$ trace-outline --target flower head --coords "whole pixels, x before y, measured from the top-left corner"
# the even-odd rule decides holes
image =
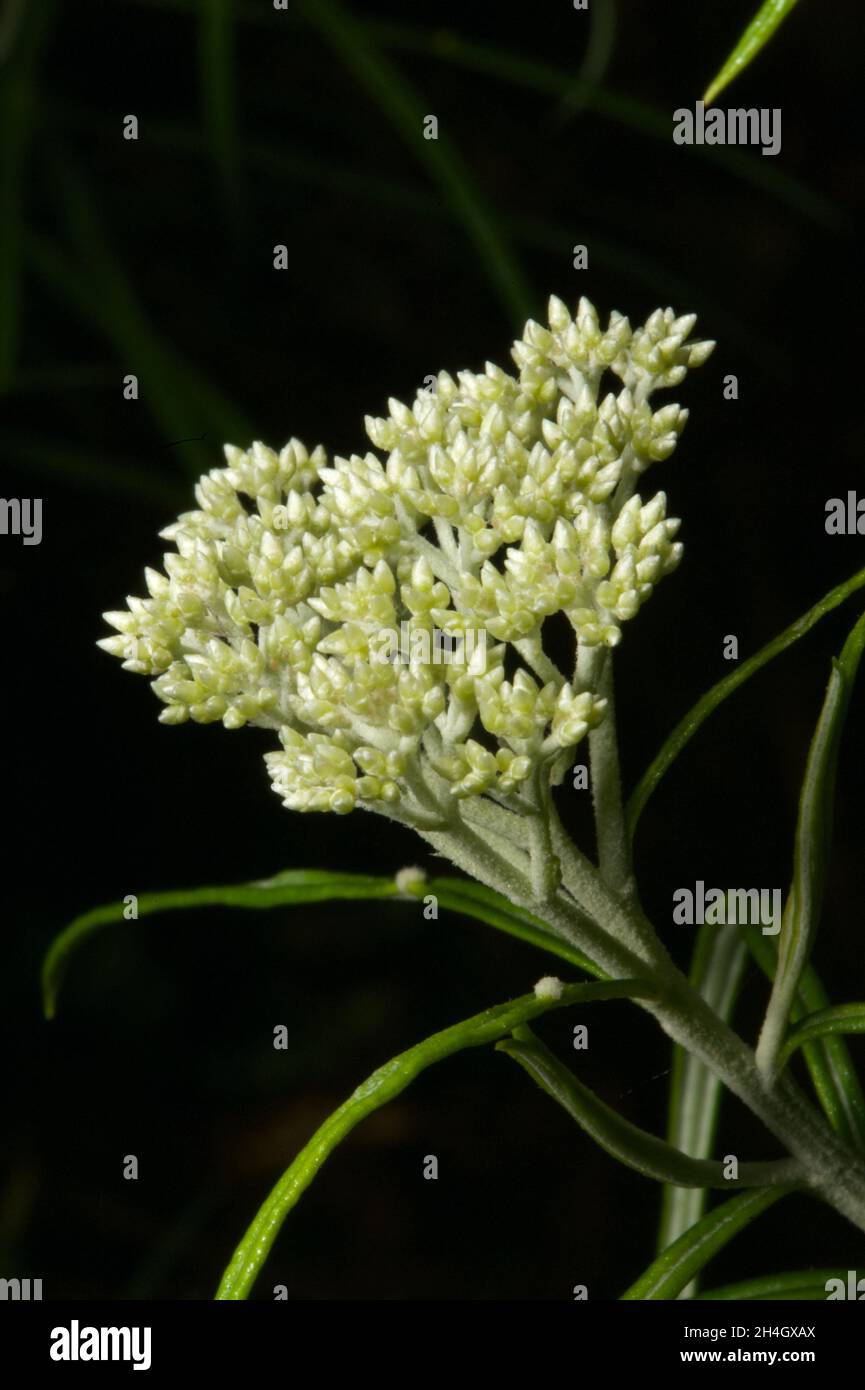
[[[147,598],[129,598],[127,610],[104,615],[118,633],[100,643],[133,671],[151,676],[167,723],[220,721],[229,729],[249,723],[275,730],[282,748],[266,756],[274,787],[291,809],[348,811],[357,805],[394,810],[408,821],[424,814],[425,787],[460,798],[490,792],[505,799],[550,770],[603,717],[604,701],[559,672],[543,649],[540,628],[551,614],[565,613],[581,649],[610,646],[682,554],[663,491],[644,500],[635,490],[648,466],[672,454],[688,413],[675,405],[650,408],[651,393],[677,384],[709,355],[713,343],[688,341],[695,319],[659,309],[636,331],[616,312],[604,329],[585,298],[573,316],[553,297],[547,327],[530,321],[513,348],[515,375],[488,362],[483,373],[443,373],[408,406],[391,399],[387,417],[365,420],[374,451],[329,462],[321,446],[310,452],[295,438],[278,453],[257,442],[248,451],[226,446],[226,465],[200,478],[196,506],[161,534],[176,547],[164,560],[164,573],[146,570]]]

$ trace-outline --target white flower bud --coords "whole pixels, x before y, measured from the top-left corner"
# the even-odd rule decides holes
[[[592,691],[576,692],[558,675],[541,686],[529,669],[549,615],[565,612],[582,646],[617,646],[623,629],[683,553],[662,492],[643,502],[634,489],[638,475],[673,452],[688,413],[671,403],[651,413],[650,392],[673,385],[708,356],[714,344],[689,341],[696,320],[661,308],[636,330],[616,311],[603,329],[593,305],[582,298],[574,313],[552,296],[546,326],[530,321],[513,349],[514,375],[487,361],[482,372],[438,373],[434,390],[417,391],[411,406],[391,398],[386,419],[366,416],[366,433],[379,452],[332,460],[292,438],[279,453],[257,441],[246,451],[226,445],[224,467],[210,470],[194,489],[198,510],[186,512],[161,534],[172,547],[162,569],[145,571],[146,598],[130,597],[125,610],[104,615],[116,632],[98,643],[129,670],[152,677],[165,723],[218,722],[233,730],[249,723],[278,732],[283,750],[266,756],[274,787],[292,809],[345,812],[357,805],[415,805],[411,785],[428,758],[454,796],[513,793],[602,719],[605,705]],[[618,393],[599,389],[610,371],[621,383]],[[439,637],[455,644],[441,663]],[[521,644],[506,668],[506,643]]]

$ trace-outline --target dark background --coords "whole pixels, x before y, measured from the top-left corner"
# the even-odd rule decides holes
[[[530,949],[447,914],[428,924],[412,906],[336,904],[262,914],[216,911],[161,916],[105,932],[75,959],[54,1024],[39,1016],[38,963],[54,932],[86,906],[151,889],[245,880],[304,865],[383,872],[430,859],[420,842],[375,818],[289,814],[268,788],[261,733],[158,726],[152,692],[96,649],[102,612],[142,589],[142,567],[162,559],[158,530],[191,500],[191,479],[219,463],[222,440],[323,443],[333,452],[363,451],[362,415],[411,396],[428,372],[503,362],[520,324],[519,274],[536,317],[550,292],[642,318],[659,303],[697,312],[717,354],[676,393],[692,414],[677,455],[651,477],[684,521],[685,561],[628,631],[617,662],[624,765],[630,786],[693,699],[727,671],[721,641],[735,633],[743,658],[865,562],[862,540],[824,534],[825,499],[862,486],[860,74],[861,6],[806,0],[721,104],[783,108],[782,154],[673,146],[672,110],[694,103],[755,7],[637,0],[578,13],[564,0],[521,6],[437,4],[430,16],[375,2],[349,6],[347,32],[314,3],[281,15],[267,3],[78,3],[7,8],[3,36],[0,345],[2,495],[44,498],[43,544],[0,537],[5,668],[2,1041],[3,1103],[0,1275],[43,1278],[45,1298],[207,1298],[257,1203],[318,1123],[375,1066],[428,1033],[528,988],[550,966]],[[326,1299],[566,1299],[577,1282],[594,1298],[616,1298],[652,1257],[659,1191],[600,1154],[503,1056],[484,1050],[450,1060],[361,1127],[330,1162],[289,1220],[257,1292]],[[683,962],[693,938],[666,925],[675,886],[787,884],[798,784],[830,661],[858,611],[855,599],[731,700],[700,733],[649,805],[637,840],[644,901]],[[836,845],[817,961],[834,999],[863,995],[860,690],[841,756]],[[636,1122],[663,1130],[668,1045],[636,1009],[596,1007],[580,1075]],[[798,1198],[775,1208],[716,1261],[708,1283],[815,1262],[863,1268],[863,1239],[827,1210]],[[770,1157],[773,1143],[734,1103],[724,1107],[722,1151]],[[752,967],[737,1022],[753,1037],[767,989]],[[470,230],[479,216],[515,266],[498,274]],[[591,27],[595,93],[568,84],[584,64]],[[574,1019],[552,1017],[540,1031],[565,1049]],[[439,116],[436,150],[422,141],[418,113]],[[563,814],[582,827],[576,793],[563,789]],[[139,374],[140,400],[123,401],[122,377]],[[573,244],[589,246],[589,270],[572,270]],[[727,372],[739,376],[739,401],[721,399]],[[272,270],[274,244],[288,245],[289,270]],[[139,116],[138,142],[121,138],[125,114]],[[127,1153],[139,1156],[139,1181],[121,1179]],[[289,1027],[289,1051],[273,1051],[275,1024]],[[427,1153],[439,1156],[439,1181],[421,1178]]]

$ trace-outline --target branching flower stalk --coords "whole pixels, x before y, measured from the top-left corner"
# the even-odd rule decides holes
[[[677,968],[638,903],[623,806],[614,713],[613,653],[627,625],[682,556],[664,492],[640,492],[647,469],[673,454],[688,414],[676,404],[649,405],[654,393],[677,386],[710,355],[713,343],[690,340],[695,318],[659,309],[638,329],[614,312],[605,328],[585,298],[574,315],[553,297],[546,326],[530,321],[513,349],[514,375],[488,362],[483,373],[442,373],[408,405],[391,399],[388,416],[365,421],[374,451],[329,462],[322,448],[226,448],[227,464],[199,480],[197,506],[162,533],[175,547],[160,572],[147,570],[148,595],[105,617],[118,632],[100,643],[129,669],[151,677],[167,724],[220,722],[230,730],[250,724],[272,730],[281,747],[265,756],[271,781],[287,808],[297,811],[374,811],[416,830],[436,853],[543,921],[550,932],[577,948],[605,980],[641,980],[646,989],[632,1001],[652,1014],[669,1037],[696,1056],[759,1117],[798,1165],[799,1180],[865,1231],[865,1162],[822,1121],[787,1075],[758,1068],[753,1051],[717,1016]],[[552,795],[586,743],[595,815],[597,863],[574,844],[562,826]],[[549,648],[547,620],[564,614],[573,636],[567,673]]]

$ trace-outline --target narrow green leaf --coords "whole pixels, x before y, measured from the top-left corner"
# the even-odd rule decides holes
[[[830,1279],[841,1279],[846,1288],[847,1282],[847,1270],[835,1269],[810,1269],[762,1276],[733,1284],[708,1290],[697,1296],[699,1300],[708,1301],[776,1301],[804,1300],[813,1301],[825,1300],[827,1296],[826,1285]]]
[[[795,1051],[806,1043],[815,1039],[837,1034],[846,1035],[865,1032],[865,1003],[851,1003],[843,1005],[830,1006],[809,1015],[791,1029],[780,1051],[779,1059],[780,1065],[784,1066]]]
[[[217,1300],[241,1300],[247,1297],[288,1214],[330,1154],[361,1120],[396,1097],[422,1072],[443,1059],[470,1048],[491,1044],[508,1035],[514,1028],[553,1009],[601,1000],[641,997],[647,988],[634,980],[607,983],[566,986],[557,1000],[539,999],[533,994],[493,1008],[435,1034],[399,1055],[377,1070],[326,1120],[277,1183],[260,1208],[229,1263],[216,1294]]]
[[[865,568],[827,593],[807,612],[702,696],[673,730],[631,794],[626,811],[629,833],[632,838],[645,805],[672,764],[714,710],[736,690],[772,660],[803,637],[827,614],[832,611],[865,584]]]
[[[500,229],[500,219],[482,196],[474,173],[467,167],[445,129],[439,129],[437,139],[424,139],[424,121],[429,108],[421,101],[411,84],[380,50],[363,21],[355,18],[338,0],[302,0],[299,9],[331,45],[361,85],[386,114],[412,153],[419,159],[441,191],[475,249],[483,272],[494,287],[512,322],[521,325],[528,317],[534,297]]]
[[[796,1160],[739,1163],[737,1180],[724,1177],[724,1164],[718,1161],[692,1158],[662,1140],[627,1121],[580,1082],[526,1026],[514,1030],[514,1037],[498,1044],[496,1049],[514,1058],[547,1094],[557,1101],[591,1138],[617,1161],[656,1181],[674,1183],[684,1186],[728,1188],[778,1186],[798,1181],[801,1170]]]
[[[865,613],[852,630],[832,670],[821,714],[812,740],[801,792],[795,840],[793,878],[785,907],[778,944],[778,965],[756,1053],[758,1064],[766,1076],[774,1076],[779,1066],[779,1055],[801,975],[811,953],[819,919],[830,848],[835,784],[839,745],[853,686],[865,642]]]
[[[142,894],[138,898],[138,917],[169,911],[215,906],[262,909],[337,899],[365,900],[370,899],[435,895],[440,905],[478,920],[564,960],[594,976],[598,969],[571,945],[555,935],[543,922],[513,905],[504,897],[476,883],[447,877],[426,879],[402,894],[393,877],[331,872],[324,870],[289,870],[263,881]],[[58,994],[71,957],[81,944],[105,926],[124,923],[124,902],[118,901],[93,908],[73,920],[55,939],[45,957],[42,973],[43,1008],[47,1019],[55,1017]]]
[[[722,1090],[721,1081],[701,1060],[678,1045],[674,1045],[668,1120],[667,1139],[674,1147],[695,1158],[709,1158],[715,1143]],[[691,983],[724,1022],[729,1022],[740,989],[747,955],[746,944],[735,927],[719,927],[704,925],[698,931],[690,975]],[[707,1188],[688,1188],[670,1184],[664,1187],[658,1243],[659,1254],[697,1222],[704,1213],[708,1195]],[[683,1290],[683,1297],[693,1297],[695,1285]]]
[[[742,1193],[713,1209],[658,1257],[638,1280],[622,1294],[622,1301],[657,1301],[674,1300],[720,1250],[737,1234],[782,1197],[795,1190],[795,1186],[771,1187]]]
[[[341,898],[357,899],[391,897],[398,893],[395,881],[391,878],[313,870],[298,870],[281,873],[270,879],[235,885],[207,886],[189,889],[139,894],[137,904],[138,917],[142,917],[161,912],[215,906],[261,909]],[[85,940],[103,927],[124,922],[124,901],[117,901],[94,908],[75,918],[56,938],[47,952],[42,969],[43,1008],[47,1019],[55,1016],[58,993],[71,956]]]
[[[818,1099],[832,1127],[843,1137],[861,1150],[865,1150],[865,1097],[843,1037],[836,1035],[827,1035],[818,1040],[803,1043],[802,1051]],[[800,978],[797,998],[790,1017],[794,1022],[829,1007],[828,996],[813,966],[809,964]],[[770,981],[774,980],[777,963],[777,944],[763,936],[759,928],[740,924],[739,929],[747,943],[753,957]]]
[[[705,91],[703,101],[708,104],[738,76],[753,60],[769,40],[783,20],[793,8],[798,0],[766,0],[740,38],[737,44],[718,73]]]

